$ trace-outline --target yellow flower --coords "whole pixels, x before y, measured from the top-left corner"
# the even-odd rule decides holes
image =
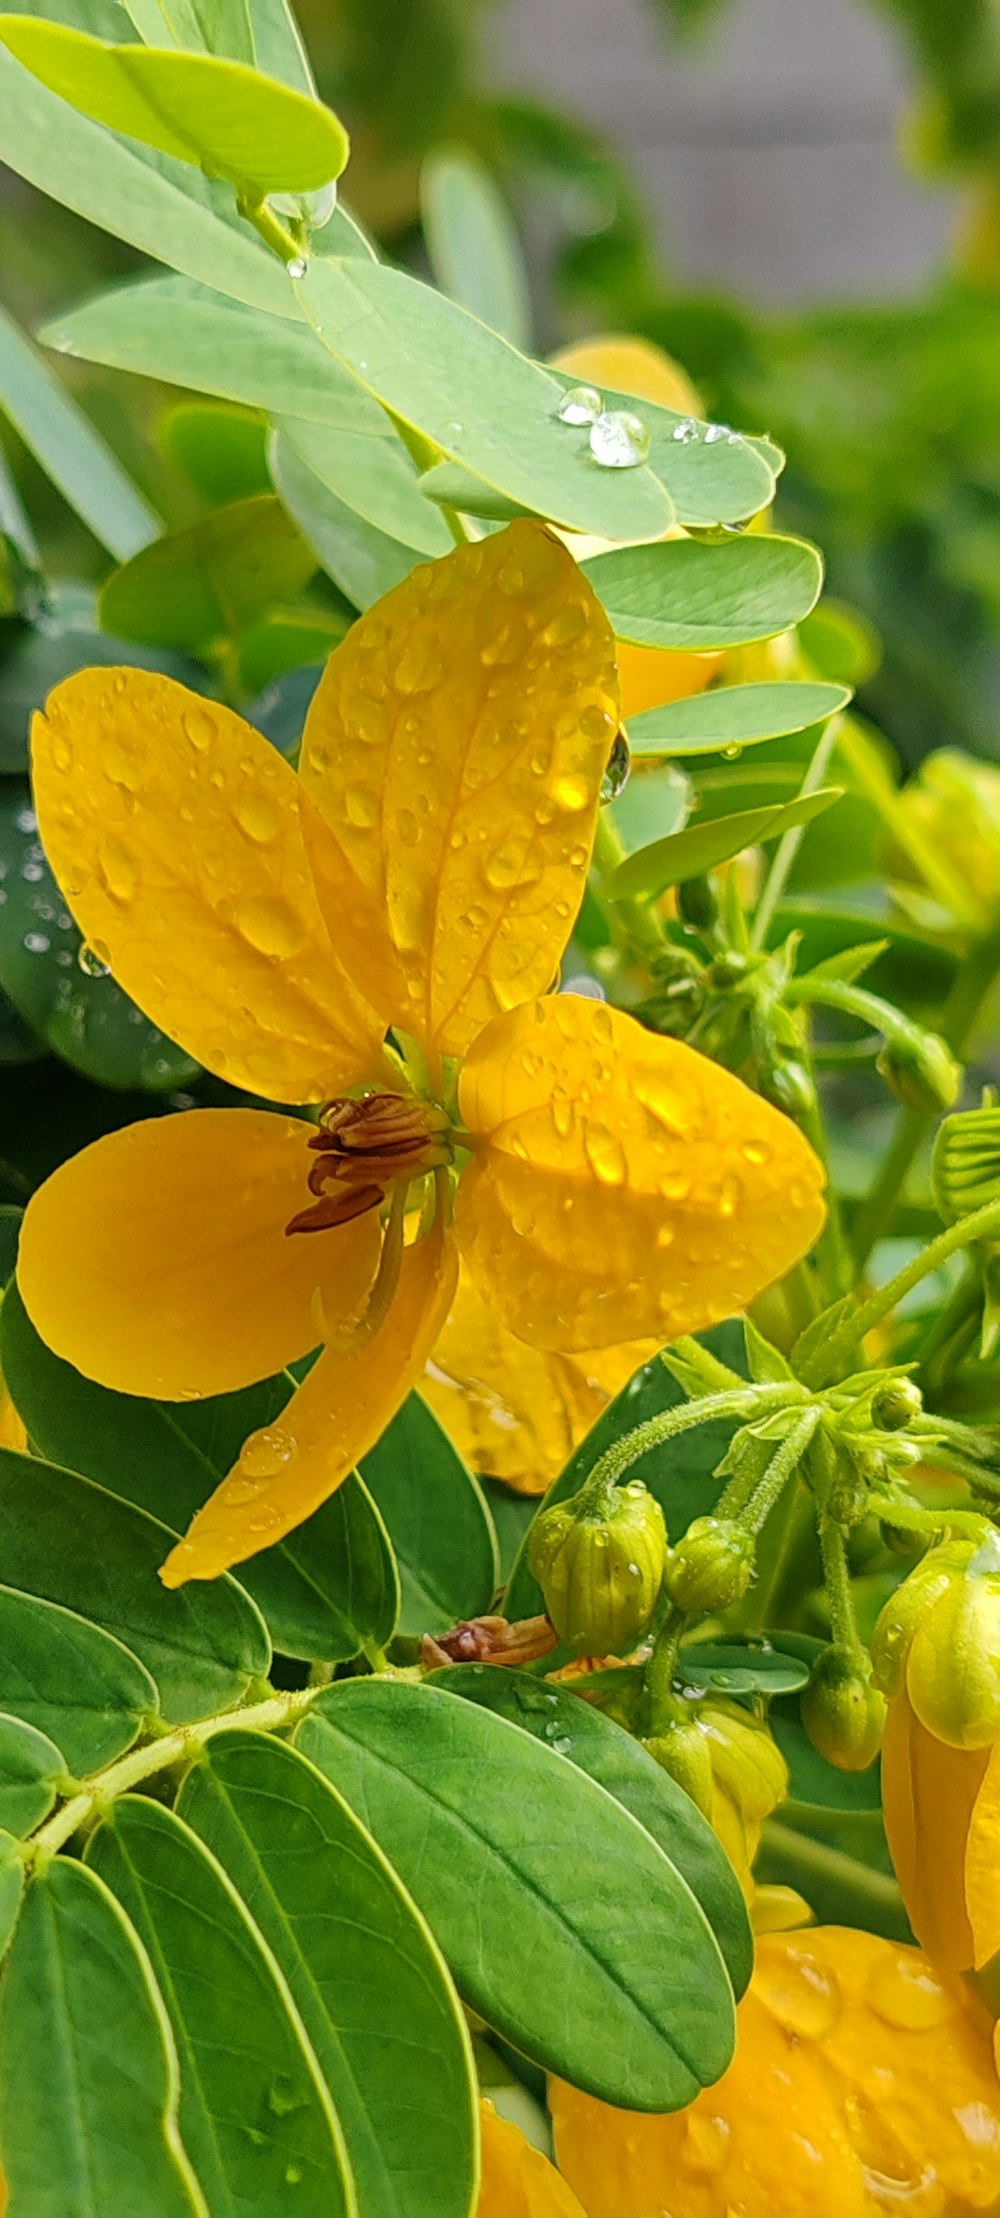
[[[588,2218],[863,2218],[910,2207],[924,2218],[950,2218],[993,2208],[1000,2191],[1000,2100],[986,2026],[960,1982],[941,1981],[921,1953],[860,1931],[822,1928],[760,1940],[754,1979],[738,2010],[737,2056],[724,2078],[681,2113],[655,2117],[615,2111],[557,2081],[550,2091],[559,2166],[580,2197]]]
[[[698,1702],[678,1701],[675,1719],[664,1720],[646,1744],[658,1762],[671,1773],[700,1806],[729,1857],[748,1903],[753,1903],[755,1890],[752,1867],[760,1842],[762,1824],[788,1795],[788,1767],[766,1723],[724,1697],[712,1695]]]
[[[900,816],[915,837],[938,858],[939,878],[936,890],[939,900],[946,898],[950,883],[954,886],[956,922],[964,928],[977,920],[984,930],[1000,904],[1000,771],[994,766],[977,760],[958,749],[940,749],[924,759],[914,777],[902,788],[897,801]],[[890,840],[887,860],[891,874],[901,881],[922,885],[923,880],[912,859]]]
[[[586,2218],[575,2194],[541,2153],[532,2147],[516,2125],[498,2116],[491,2102],[483,2100],[480,2105],[482,2144],[482,2180],[476,2218]]]
[[[981,1967],[1000,1949],[1000,1747],[954,1748],[939,1740],[918,1718],[905,1691],[890,1704],[882,1761],[882,1794],[887,1840],[912,1928],[933,1961],[947,1972]]]
[[[612,1008],[550,993],[586,879],[602,777],[617,725],[613,635],[586,579],[554,536],[527,521],[418,570],[364,616],[331,658],[307,718],[299,776],[239,717],[150,672],[86,671],[57,687],[32,733],[36,802],[49,859],[85,937],[144,1011],[215,1073],[276,1102],[326,1103],[319,1122],[254,1108],[200,1110],[153,1119],[105,1137],[54,1173],[27,1208],[17,1269],[24,1301],[45,1341],[87,1375],[122,1391],[177,1400],[235,1389],[327,1344],[277,1426],[256,1435],[163,1567],[168,1585],[213,1576],[279,1539],[327,1498],[376,1439],[422,1371],[454,1297],[458,1252],[507,1327],[544,1349],[571,1352],[652,1333],[665,1340],[734,1312],[792,1265],[822,1224],[821,1167],[796,1128],[724,1070]]]

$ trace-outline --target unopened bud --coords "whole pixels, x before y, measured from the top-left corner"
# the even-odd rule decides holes
[[[716,956],[710,966],[708,974],[711,984],[718,990],[726,991],[742,983],[746,976],[749,968],[747,957],[737,949],[727,949]]]
[[[885,1699],[872,1682],[870,1659],[831,1645],[819,1658],[801,1702],[802,1723],[812,1744],[829,1763],[845,1771],[856,1772],[866,1770],[875,1760],[882,1742],[887,1711]]]
[[[760,1089],[765,1098],[790,1115],[799,1116],[811,1113],[817,1106],[815,1087],[805,1066],[797,1058],[774,1060],[768,1068],[760,1072]]]
[[[888,1040],[877,1060],[877,1068],[898,1101],[925,1114],[937,1114],[952,1107],[960,1091],[963,1073],[944,1040],[936,1033],[916,1031],[901,1033]]]
[[[995,1534],[972,1554],[963,1571],[952,1578],[917,1618],[906,1666],[906,1688],[913,1711],[929,1732],[952,1748],[973,1749],[990,1746],[1000,1738],[1000,1535]]]
[[[923,1409],[921,1391],[914,1381],[906,1377],[885,1379],[873,1393],[871,1404],[871,1421],[878,1430],[894,1432],[904,1429]]]
[[[609,1654],[635,1641],[647,1628],[659,1597],[667,1554],[667,1537],[661,1507],[641,1482],[632,1482],[623,1488],[609,1487],[594,1501],[583,1491],[573,1499],[541,1513],[534,1523],[529,1544],[529,1566],[543,1589],[547,1611],[561,1638],[578,1653]]]
[[[695,1519],[669,1557],[664,1582],[671,1601],[689,1614],[726,1610],[744,1598],[754,1574],[755,1547],[752,1535],[734,1521],[707,1516]]]
[[[679,1716],[661,1721],[656,1732],[644,1742],[647,1750],[661,1766],[684,1790],[706,1816],[711,1817],[713,1793],[713,1775],[708,1743],[694,1718]]]
[[[677,910],[684,923],[696,930],[709,930],[715,923],[718,916],[718,903],[713,887],[706,876],[698,876],[680,883],[676,890]]]
[[[908,1682],[908,1664],[918,1623],[955,1580],[961,1578],[980,1544],[970,1537],[943,1543],[928,1550],[924,1558],[888,1599],[877,1620],[871,1642],[871,1653],[874,1683],[889,1700],[896,1699]],[[992,1531],[984,1519],[984,1535]]]
[[[788,1772],[786,1763],[766,1723],[727,1698],[710,1696],[700,1705],[700,1728],[708,1740],[713,1776],[718,1787],[730,1797],[745,1823],[755,1827],[764,1821],[788,1793]]]

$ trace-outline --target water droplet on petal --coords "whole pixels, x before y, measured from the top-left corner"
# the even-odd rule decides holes
[[[590,447],[593,458],[604,468],[631,468],[643,464],[649,455],[650,437],[648,427],[639,416],[630,411],[605,411],[592,426],[590,434]]]
[[[185,712],[182,721],[188,739],[198,752],[204,752],[210,745],[215,735],[216,728],[214,720],[208,709],[203,707],[194,707]]]
[[[261,845],[267,844],[276,837],[280,824],[280,816],[275,804],[265,795],[251,788],[237,798],[235,811],[237,822],[248,838]]]
[[[116,901],[124,905],[132,900],[138,886],[138,869],[133,857],[122,843],[115,839],[108,839],[102,846],[99,856],[99,865],[107,890]]]
[[[591,784],[589,779],[581,774],[569,774],[556,779],[552,789],[552,797],[559,807],[568,813],[576,813],[586,807],[591,798]]]
[[[835,1977],[807,1950],[786,1949],[781,1955],[769,1956],[758,1961],[755,1977],[755,1991],[765,2006],[785,2029],[805,2039],[820,2040],[829,2035],[840,2018],[842,2005],[840,1991]]]
[[[705,444],[717,443],[724,440],[731,440],[734,436],[729,425],[711,423],[707,427],[705,433]]]
[[[370,830],[377,821],[380,810],[380,799],[378,791],[373,785],[358,783],[348,787],[345,796],[345,812],[349,823],[357,829]]]
[[[69,772],[73,762],[73,751],[69,738],[58,724],[50,721],[50,750],[52,762],[55,769],[62,774]]]
[[[900,1954],[887,1961],[879,1960],[877,1971],[868,1986],[867,1999],[874,2010],[892,2027],[913,2031],[934,2029],[955,2013],[958,2006],[955,1997],[942,1986],[927,1964],[920,1959]]]
[[[560,420],[572,426],[592,425],[597,422],[605,409],[601,394],[595,387],[579,385],[565,391],[558,406],[557,413]]]
[[[111,967],[110,954],[102,941],[82,942],[77,954],[77,963],[81,973],[90,978],[102,978],[109,974]]]
[[[234,921],[245,939],[261,954],[281,959],[288,959],[301,948],[306,936],[306,927],[300,915],[280,896],[263,895],[249,898],[238,904],[234,914]]]
[[[261,1483],[278,1476],[293,1462],[298,1452],[298,1444],[294,1436],[278,1426],[268,1426],[253,1432],[245,1442],[240,1455],[238,1469],[242,1475]]]
[[[619,1138],[600,1124],[587,1124],[584,1133],[584,1145],[586,1156],[599,1182],[606,1185],[620,1185],[625,1181],[627,1168],[624,1150]]]

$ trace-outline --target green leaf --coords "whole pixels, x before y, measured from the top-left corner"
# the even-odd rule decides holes
[[[753,1966],[752,1934],[743,1897],[732,1866],[714,1833],[688,1795],[629,1733],[571,1690],[547,1686],[526,1672],[473,1663],[434,1673],[431,1683],[502,1716],[567,1758],[601,1785],[637,1819],[686,1881],[712,1926],[737,1997],[745,1991]]]
[[[427,1685],[358,1679],[328,1690],[299,1729],[298,1743],[364,1818],[429,1920],[467,2002],[524,2054],[605,2101],[654,2111],[680,2107],[720,2075],[732,2054],[734,2032],[732,1992],[711,1927],[688,1888],[645,1830],[595,1781],[505,1720]]]
[[[240,406],[210,400],[203,402],[182,402],[164,412],[157,425],[158,445],[211,507],[271,490],[266,458],[267,426],[259,415],[249,414]]]
[[[205,673],[188,658],[127,643],[97,630],[96,606],[89,594],[56,587],[32,628],[25,627],[12,641],[0,665],[0,775],[24,772],[28,769],[30,725],[33,712],[43,706],[47,693],[66,677],[81,669],[130,662],[140,667],[160,670],[196,688],[205,683]]]
[[[158,535],[162,525],[104,441],[6,311],[0,308],[0,404],[45,472],[100,543],[118,561],[125,560]],[[0,18],[0,38],[5,19]]]
[[[130,1924],[103,1881],[77,1861],[58,1857],[33,1879],[26,1896],[0,1986],[0,2140],[12,2211],[31,2218],[124,2218],[155,2212],[157,2218],[209,2218],[209,2212],[183,2148],[177,2127],[178,2067],[167,2016],[146,1956]]]
[[[0,1357],[5,1378],[32,1440],[49,1460],[76,1469],[120,1498],[156,1515],[178,1536],[235,1462],[249,1433],[276,1420],[294,1390],[295,1380],[287,1373],[236,1393],[189,1403],[169,1403],[118,1394],[87,1379],[49,1350],[32,1325],[15,1284],[6,1295],[0,1317]],[[355,1656],[366,1643],[384,1647],[395,1629],[400,1597],[392,1552],[382,1519],[361,1479],[352,1474],[325,1505],[285,1540],[241,1567],[241,1582],[260,1608],[275,1646],[285,1654],[333,1663]]]
[[[653,708],[629,719],[628,734],[633,755],[684,755],[709,754],[731,746],[741,747],[807,729],[840,711],[851,698],[850,689],[842,686],[787,681],[724,686]]]
[[[712,1420],[645,1454],[630,1468],[630,1477],[642,1480],[662,1504],[670,1534],[676,1538],[694,1518],[712,1511],[721,1486],[714,1473],[736,1429],[732,1422]],[[652,1416],[681,1405],[688,1396],[658,1356],[640,1368],[596,1422],[537,1507],[539,1512],[577,1493],[601,1454]],[[544,1596],[528,1566],[526,1536],[515,1564],[503,1606],[509,1620],[532,1616],[544,1609]],[[746,1378],[747,1372],[743,1331],[734,1320],[697,1337],[711,1354]]]
[[[816,601],[822,581],[821,557],[809,543],[788,537],[755,534],[717,544],[684,538],[613,550],[590,558],[582,566],[607,610],[617,636],[633,642],[673,649],[715,650],[770,637],[799,623]]]
[[[639,895],[652,897],[675,885],[717,866],[751,846],[779,837],[796,826],[810,823],[842,798],[842,787],[820,789],[783,805],[763,807],[688,825],[685,830],[654,843],[627,857],[612,873],[603,890],[614,901]]]
[[[316,258],[295,291],[323,343],[381,403],[441,452],[526,506],[566,526],[612,538],[657,534],[667,529],[673,514],[669,498],[647,469],[601,470],[556,413],[561,389],[555,376],[517,351],[460,308],[407,274],[373,263],[338,263]]]
[[[323,484],[285,440],[275,436],[270,446],[271,474],[284,504],[325,571],[356,608],[363,611],[407,576],[420,558],[415,550],[379,531]]]
[[[261,1735],[235,1730],[214,1737],[203,1761],[188,1774],[178,1808],[223,1866],[281,1967],[337,2107],[363,2211],[395,2218],[466,2218],[475,2202],[477,2124],[473,2106],[474,2080],[467,2032],[443,1961],[400,1881],[338,1793],[294,1750]]]
[[[648,467],[665,489],[682,524],[697,527],[741,524],[771,504],[784,457],[770,443],[748,439],[727,427],[702,422],[619,389],[600,387],[608,409],[624,408],[639,415],[650,436]],[[557,369],[554,373],[565,392],[580,383],[577,375]],[[588,428],[576,431],[577,440],[588,441]]]
[[[492,1520],[483,1491],[426,1403],[413,1392],[361,1465],[362,1475],[386,1521],[399,1566],[402,1594],[401,1633],[412,1635],[442,1633],[460,1619],[489,1611],[499,1579],[497,1544]]]
[[[100,595],[100,620],[106,628],[150,644],[199,649],[223,635],[233,638],[268,605],[294,598],[313,574],[316,560],[275,496],[264,495],[226,505],[155,542],[110,576]]]
[[[25,1886],[25,1866],[17,1844],[12,1836],[0,1832],[0,1959],[5,1955],[14,1932],[19,1914]]]
[[[118,1639],[82,1617],[51,1602],[0,1585],[0,1705],[54,1740],[71,1772],[80,1778],[105,1767],[131,1746],[145,1720],[155,1717],[160,1706],[157,1686],[146,1668]]]
[[[23,1221],[23,1209],[13,1204],[0,1204],[0,1290],[6,1287],[14,1272],[21,1225]],[[2,1296],[0,1296],[0,1315],[2,1315]]]
[[[537,510],[499,492],[483,479],[457,464],[442,461],[423,472],[419,479],[421,493],[439,506],[455,509],[464,514],[489,520],[506,521],[537,515]]]
[[[179,2129],[215,2218],[272,2218],[287,2205],[304,2218],[350,2218],[356,2207],[340,2122],[285,1980],[233,1885],[196,1835],[175,1814],[147,1798],[121,1798],[87,1847],[87,1866],[106,1882],[131,1921],[148,1954],[170,2018],[180,2065]]]
[[[432,152],[424,164],[421,179],[422,216],[425,239],[434,275],[441,290],[519,349],[530,350],[532,321],[529,285],[516,228],[508,206],[487,168],[466,149],[445,147]]]
[[[201,285],[181,278],[145,277],[104,293],[46,324],[40,337],[60,352],[277,414],[383,440],[394,438],[388,416],[350,374],[324,349],[309,326],[247,308]],[[288,310],[295,311],[290,284]]]
[[[398,439],[376,438],[282,416],[275,424],[284,448],[290,448],[324,486],[351,509],[387,536],[430,556],[439,555],[453,548],[453,538],[435,506],[426,500],[420,488],[416,467]]]
[[[277,79],[311,96],[316,90],[309,62],[292,8],[283,0],[247,0],[257,66],[266,75]]]
[[[13,15],[0,17],[0,41],[50,89],[90,118],[175,158],[230,181],[246,196],[258,201],[271,192],[302,192],[318,188],[341,174],[348,156],[348,138],[336,117],[321,104],[241,64],[208,55],[107,43],[61,25]]]
[[[26,1837],[44,1819],[54,1804],[60,1785],[66,1779],[66,1763],[61,1751],[46,1735],[16,1716],[0,1712],[0,1823],[6,1831],[18,1838]]]
[[[72,1609],[122,1640],[150,1670],[159,1688],[166,1722],[186,1722],[234,1705],[269,1668],[270,1649],[264,1625],[248,1595],[227,1576],[206,1585],[195,1581],[178,1590],[167,1591],[156,1575],[174,1536],[151,1516],[124,1503],[86,1479],[36,1458],[0,1449],[0,1559],[9,1585]]]
[[[736,1696],[759,1692],[769,1698],[797,1690],[806,1685],[810,1668],[796,1657],[772,1646],[766,1638],[760,1637],[743,1642],[684,1644],[678,1655],[678,1676],[689,1687]]]
[[[82,937],[64,903],[37,836],[37,825],[27,786],[19,781],[0,788],[0,864],[5,868],[5,900],[0,909],[0,986],[22,1018],[55,1054],[100,1085],[159,1093],[187,1085],[199,1066],[145,1017],[109,975],[81,967]]]

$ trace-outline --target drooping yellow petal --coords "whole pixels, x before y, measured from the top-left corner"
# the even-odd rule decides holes
[[[251,1109],[205,1109],[146,1120],[107,1135],[62,1165],[31,1198],[22,1227],[17,1275],[25,1306],[44,1341],[86,1375],[120,1392],[179,1400],[234,1390],[301,1357],[354,1311],[372,1278],[377,1254],[377,1221],[368,1215],[324,1234],[286,1237],[285,1226],[308,1197],[309,1137],[315,1128],[299,1119]]]
[[[976,1958],[975,1938],[966,1900],[966,1847],[976,1802],[989,1759],[988,1750],[954,1750],[935,1738],[918,1720],[905,1693],[890,1704],[882,1755],[882,1802],[888,1844],[911,1926],[932,1961],[947,1972],[970,1969]]]
[[[267,741],[235,713],[154,672],[102,668],[81,672],[56,687],[32,726],[33,777],[41,838],[63,893],[87,941],[149,1017],[217,1075],[280,1102],[319,1101],[379,1070],[382,1032],[340,969],[321,918],[302,840],[296,775]]]
[[[538,2150],[534,2149],[516,2125],[498,2116],[491,2102],[481,2100],[482,2178],[476,2218],[587,2218],[582,2206],[564,2179]]]
[[[380,1327],[368,1339],[327,1348],[283,1412],[280,1425],[250,1436],[234,1469],[197,1514],[185,1538],[174,1548],[160,1572],[166,1586],[177,1587],[194,1578],[209,1579],[277,1542],[311,1515],[342,1483],[359,1459],[374,1445],[418,1378],[453,1296],[458,1262],[452,1237],[439,1217],[425,1238],[406,1251],[392,1302]],[[340,1229],[320,1238],[340,1239]]]
[[[964,1885],[965,1900],[973,1936],[975,1968],[982,1968],[1000,1949],[1000,1748],[999,1744],[988,1752],[988,1763],[974,1804],[966,1843]]]
[[[460,1245],[480,1288],[512,1331],[542,1348],[585,1349],[654,1334],[664,1341],[731,1315],[789,1269],[813,1242],[823,1223],[822,1167],[796,1126],[732,1075],[679,1042],[650,1035],[630,1016],[578,996],[564,995],[527,1005],[494,1022],[475,1043],[460,1080],[463,1120],[479,1145],[459,1185],[456,1224]]]
[[[447,1055],[462,1053],[490,1017],[551,984],[581,897],[595,829],[599,787],[618,723],[613,641],[609,623],[584,576],[559,542],[540,525],[524,522],[417,570],[362,618],[330,659],[307,718],[302,758],[303,824],[320,898],[334,939],[351,941],[353,974],[380,1015]]]
[[[511,1333],[483,1298],[463,1265],[454,1302],[421,1382],[421,1390],[470,1467],[526,1494],[543,1494],[611,1399],[656,1351],[659,1342],[650,1340],[569,1356],[532,1348]]]

